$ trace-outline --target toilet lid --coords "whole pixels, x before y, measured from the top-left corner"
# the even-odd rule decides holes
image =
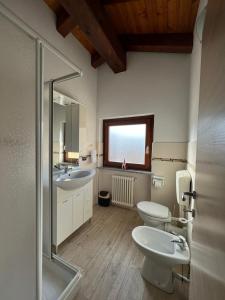
[[[164,206],[154,202],[144,201],[137,203],[137,205],[138,209],[144,213],[156,218],[158,218],[167,219],[169,216],[169,211],[168,207]]]

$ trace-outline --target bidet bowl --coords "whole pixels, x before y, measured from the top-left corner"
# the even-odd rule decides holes
[[[172,293],[174,289],[174,284],[173,267],[178,264],[188,264],[190,260],[190,254],[188,246],[183,249],[176,243],[172,242],[172,240],[179,239],[178,237],[174,235],[156,228],[145,226],[140,226],[133,229],[132,233],[132,237],[134,241],[137,246],[145,256],[141,272],[143,278],[152,284],[165,291],[169,293]]]
[[[190,253],[188,245],[183,251],[178,244],[170,241],[177,238],[176,236],[170,233],[161,230],[156,228],[145,226],[137,226],[132,232],[132,237],[134,241],[138,247],[143,253],[146,256],[152,257],[152,259],[156,260],[160,263],[166,264],[168,266],[174,266],[178,264],[188,264],[190,260]]]

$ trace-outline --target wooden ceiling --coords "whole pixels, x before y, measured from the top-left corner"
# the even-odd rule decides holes
[[[112,69],[116,73],[126,70],[126,51],[133,51],[158,52],[183,53],[189,53],[192,51],[193,37],[193,30],[199,4],[199,0],[44,0],[49,7],[56,13],[56,28],[64,37],[71,32],[91,54],[91,64],[95,68],[106,62]]]

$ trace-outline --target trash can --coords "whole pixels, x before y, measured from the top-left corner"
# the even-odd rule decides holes
[[[104,206],[106,207],[110,205],[110,199],[111,201],[110,193],[107,191],[100,191],[98,197],[98,203],[100,206]]]

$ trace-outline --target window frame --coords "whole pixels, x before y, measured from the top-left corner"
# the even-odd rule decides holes
[[[103,167],[107,167],[120,168],[121,170],[122,163],[109,161],[108,156],[109,158],[109,127],[112,126],[131,125],[142,124],[146,124],[146,129],[145,148],[145,150],[148,145],[149,149],[148,153],[145,152],[145,163],[143,164],[139,164],[127,163],[127,169],[139,170],[146,171],[151,171],[152,146],[153,141],[154,127],[154,115],[142,115],[144,116],[128,117],[119,118],[111,119],[104,119],[103,122]]]

